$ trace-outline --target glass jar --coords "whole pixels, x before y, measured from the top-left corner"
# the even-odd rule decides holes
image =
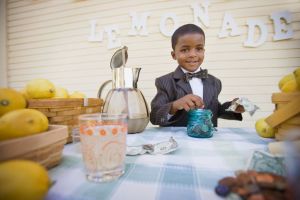
[[[214,133],[215,129],[211,120],[212,118],[212,113],[210,110],[206,109],[193,109],[188,112],[188,113],[187,134],[192,137],[203,138],[208,138],[213,136],[213,131]]]

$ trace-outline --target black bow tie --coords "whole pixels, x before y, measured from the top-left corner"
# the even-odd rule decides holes
[[[208,74],[207,69],[201,69],[200,71],[195,73],[191,73],[189,72],[185,73],[184,79],[187,83],[189,81],[194,77],[202,79],[208,78]]]

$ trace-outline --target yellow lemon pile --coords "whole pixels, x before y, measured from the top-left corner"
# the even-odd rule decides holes
[[[300,67],[296,68],[298,69],[295,69],[293,73],[296,81],[298,85],[298,88],[300,88]]]
[[[55,98],[68,98],[69,97],[69,93],[68,90],[67,90],[64,88],[60,87],[56,87],[56,91],[54,97]]]
[[[299,67],[292,73],[288,74],[281,78],[281,79],[278,84],[279,89],[283,92],[287,93],[300,91],[300,67]]]
[[[13,89],[7,88],[0,88],[0,116],[1,116],[10,111],[17,109],[21,109],[26,107],[26,101],[22,94],[17,91]]]
[[[269,125],[265,120],[265,118],[260,118],[260,119],[256,121],[255,126],[255,128],[259,136],[266,138],[274,138],[275,136],[275,130],[271,127]]]
[[[20,109],[12,111],[11,111],[3,115],[0,119],[0,141],[5,140],[22,137],[39,133],[43,132],[47,130],[48,130],[48,120],[46,116],[41,112],[37,110],[33,109]]]
[[[0,141],[5,140],[22,137],[39,133],[46,131],[48,128],[48,120],[46,116],[41,112],[37,110],[33,109],[26,109],[26,100],[23,95],[19,92],[13,89],[9,88],[0,88]]]
[[[69,97],[70,98],[85,98],[85,94],[82,93],[78,91],[74,91]]]
[[[68,90],[62,87],[56,86],[50,81],[46,79],[33,79],[27,83],[25,88],[21,90],[21,92],[26,99],[37,99],[56,98],[83,98],[87,97],[82,93],[77,91],[73,92],[75,93],[69,94]]]
[[[42,200],[46,195],[51,185],[51,181],[47,171],[44,167],[37,163],[32,161],[24,160],[10,160],[12,161],[7,161],[0,163],[0,199],[11,200]]]
[[[53,83],[46,79],[36,79],[29,81],[26,86],[26,93],[30,99],[31,98],[36,99],[51,98],[55,96],[55,87]]]

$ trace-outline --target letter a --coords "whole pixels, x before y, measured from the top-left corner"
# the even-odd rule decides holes
[[[226,12],[224,16],[224,18],[221,32],[219,33],[219,37],[221,38],[228,37],[229,33],[229,32],[226,30],[231,29],[230,36],[237,36],[241,34],[241,32],[238,28],[236,23],[233,18],[231,14]]]

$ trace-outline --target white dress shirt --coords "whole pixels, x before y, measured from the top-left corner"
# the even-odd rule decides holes
[[[190,85],[192,90],[193,94],[198,96],[202,98],[203,100],[203,84],[202,79],[195,77],[193,77],[189,82]],[[195,72],[190,72],[191,73],[195,73],[200,71],[201,70],[200,66]],[[182,71],[185,73],[187,73],[188,71],[181,67]]]

